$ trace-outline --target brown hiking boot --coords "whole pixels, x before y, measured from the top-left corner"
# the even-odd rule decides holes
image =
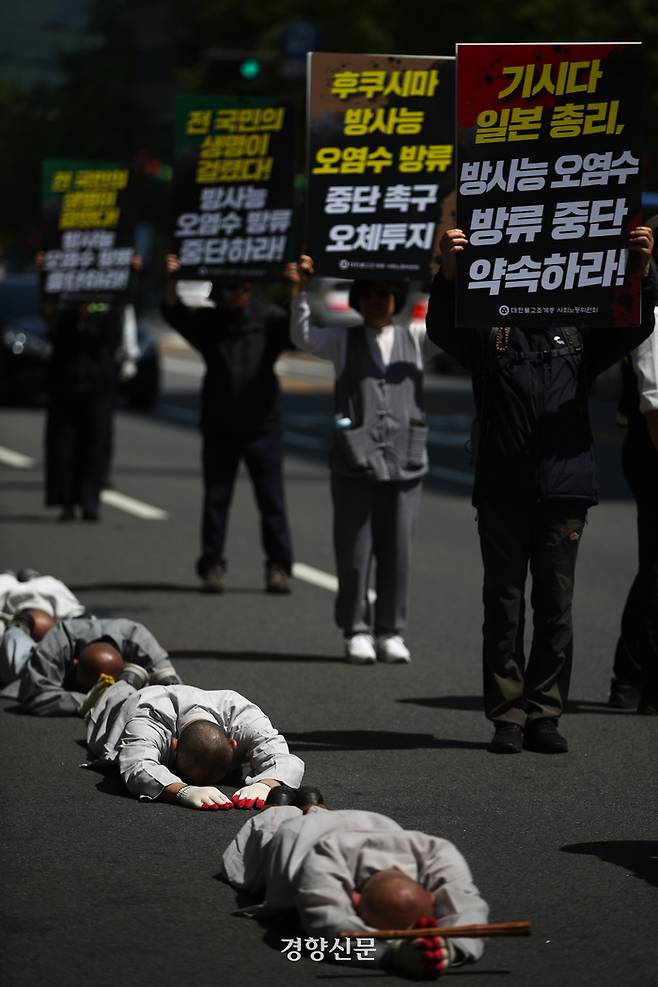
[[[289,594],[291,591],[289,574],[283,567],[276,565],[269,565],[266,570],[265,588],[268,593],[277,594]]]

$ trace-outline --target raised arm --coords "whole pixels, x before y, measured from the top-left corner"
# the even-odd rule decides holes
[[[308,283],[313,274],[313,262],[309,255],[301,255],[298,262],[286,265],[283,276],[290,286],[290,335],[295,346],[320,358],[331,360],[334,364],[338,375],[341,371],[345,363],[346,330],[335,327],[312,327],[310,320],[310,308],[307,292]]]
[[[445,232],[440,240],[441,266],[432,284],[426,320],[427,335],[434,344],[457,359],[466,369],[472,372],[475,368],[476,355],[474,330],[466,328],[457,329],[455,325],[455,281],[459,255],[468,247],[468,239],[460,229],[452,229]]]
[[[180,270],[180,262],[176,254],[167,254],[165,258],[165,281],[164,300],[161,309],[162,314],[166,321],[190,343],[196,349],[203,350],[203,333],[197,325],[196,313],[183,303],[178,297],[176,290],[175,274]]]

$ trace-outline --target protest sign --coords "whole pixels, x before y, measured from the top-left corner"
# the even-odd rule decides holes
[[[281,101],[185,95],[177,97],[175,116],[175,158],[173,182],[174,210],[174,249],[180,260],[182,278],[228,277],[258,278],[279,271],[286,255],[286,245],[293,218],[293,128],[290,108]]]
[[[316,272],[324,276],[427,279],[440,232],[451,225],[454,206],[454,62],[453,58],[381,55],[314,53],[309,55],[308,186],[307,250],[313,257]]]
[[[639,276],[627,273],[626,237],[640,223],[641,89],[640,45],[636,43],[594,43],[590,44],[486,44],[457,46],[458,199],[457,224],[469,237],[469,245],[458,265],[457,324],[461,326],[522,325],[639,325]]]
[[[42,164],[43,242],[42,292],[47,300],[62,296],[68,301],[120,301],[128,287],[134,248],[134,224],[130,204],[130,173],[127,165],[106,162],[59,160],[47,159]]]

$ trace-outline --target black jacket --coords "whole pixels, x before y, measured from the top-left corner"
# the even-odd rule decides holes
[[[642,325],[638,328],[581,328],[575,336],[583,351],[573,354],[565,333],[557,329],[536,330],[511,327],[506,355],[498,355],[491,345],[491,329],[455,329],[454,282],[446,282],[438,273],[433,284],[427,315],[428,337],[454,357],[472,374],[475,403],[481,424],[481,438],[477,457],[473,501],[526,502],[534,500],[576,499],[593,505],[598,500],[593,444],[587,403],[589,390],[596,376],[638,345],[652,331],[654,280],[652,274],[642,280]],[[518,359],[523,354],[546,352],[546,357]]]
[[[49,330],[49,337],[52,343],[52,352],[49,364],[50,392],[55,396],[62,394],[69,398],[73,395],[102,391],[112,391],[118,381],[122,335],[123,306],[113,306],[104,312],[81,314],[79,308],[73,307],[57,311]]]
[[[292,347],[289,338],[289,318],[282,308],[253,299],[247,309],[234,312],[218,308],[189,308],[180,302],[173,306],[162,305],[162,315],[204,358],[206,369],[202,391],[201,424],[203,431],[229,430],[233,432],[248,432],[280,428],[280,392],[273,366],[282,351]]]

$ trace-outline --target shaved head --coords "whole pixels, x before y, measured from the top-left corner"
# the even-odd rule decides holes
[[[417,882],[408,877],[395,868],[389,868],[374,873],[364,884],[358,902],[355,906],[358,914],[368,926],[379,929],[396,928],[413,928],[421,917],[432,917],[433,911],[434,896]]]
[[[109,675],[116,679],[120,676],[124,666],[124,661],[118,649],[110,641],[100,640],[88,644],[80,651],[77,668],[77,683],[81,690],[86,692],[93,687],[101,674]]]
[[[231,768],[233,761],[234,747],[227,735],[216,723],[204,720],[196,720],[184,728],[179,736],[176,752],[176,762],[179,775],[186,782],[197,785],[214,785],[219,783]]]
[[[43,610],[35,608],[27,608],[21,611],[21,616],[27,616],[30,630],[30,636],[37,642],[41,641],[45,634],[56,624],[57,620],[47,612]]]

